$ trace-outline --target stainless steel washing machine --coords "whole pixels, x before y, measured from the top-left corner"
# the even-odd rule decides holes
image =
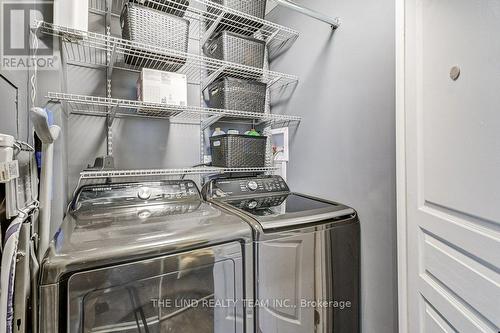
[[[194,182],[188,180],[85,186],[79,190],[61,227],[58,231],[41,266],[40,277],[40,297],[39,326],[42,333],[66,332],[70,333],[105,332],[163,332],[202,333],[253,332],[252,309],[245,306],[244,298],[253,298],[252,229],[239,218],[203,201]]]
[[[218,179],[208,182],[203,189],[203,194],[206,199],[242,217],[253,227],[255,240],[254,252],[255,264],[255,276],[256,332],[269,333],[285,332],[290,333],[352,333],[359,332],[360,236],[359,222],[355,210],[342,204],[291,192],[284,180],[278,176],[229,179]]]

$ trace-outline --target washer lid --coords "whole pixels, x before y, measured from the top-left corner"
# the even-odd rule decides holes
[[[244,198],[224,200],[224,203],[243,211],[258,221],[264,230],[277,229],[291,227],[296,227],[305,224],[344,218],[356,214],[353,209],[341,204],[293,193],[286,193],[279,195],[257,196],[252,196]]]

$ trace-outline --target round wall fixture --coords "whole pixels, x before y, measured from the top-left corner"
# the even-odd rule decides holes
[[[458,66],[453,66],[450,71],[450,78],[454,81],[455,81],[460,77],[461,71],[460,67]]]

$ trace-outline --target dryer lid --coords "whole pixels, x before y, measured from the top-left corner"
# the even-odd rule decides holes
[[[215,200],[231,207],[239,210],[259,223],[264,231],[271,231],[275,229],[300,227],[307,224],[321,222],[329,222],[333,220],[349,218],[356,213],[353,209],[338,203],[291,192],[285,181],[279,176],[261,176],[255,177],[213,180],[205,186],[203,191],[205,196],[208,200]]]
[[[307,224],[338,219],[355,214],[353,209],[338,203],[330,202],[293,193],[272,196],[274,195],[265,196],[242,198],[235,200],[224,200],[224,203],[244,212],[259,222],[264,230],[268,230],[295,227]]]

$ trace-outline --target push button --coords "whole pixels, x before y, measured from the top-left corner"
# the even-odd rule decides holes
[[[251,209],[255,209],[258,205],[257,201],[252,200],[252,202],[251,200],[248,204],[248,208]]]

